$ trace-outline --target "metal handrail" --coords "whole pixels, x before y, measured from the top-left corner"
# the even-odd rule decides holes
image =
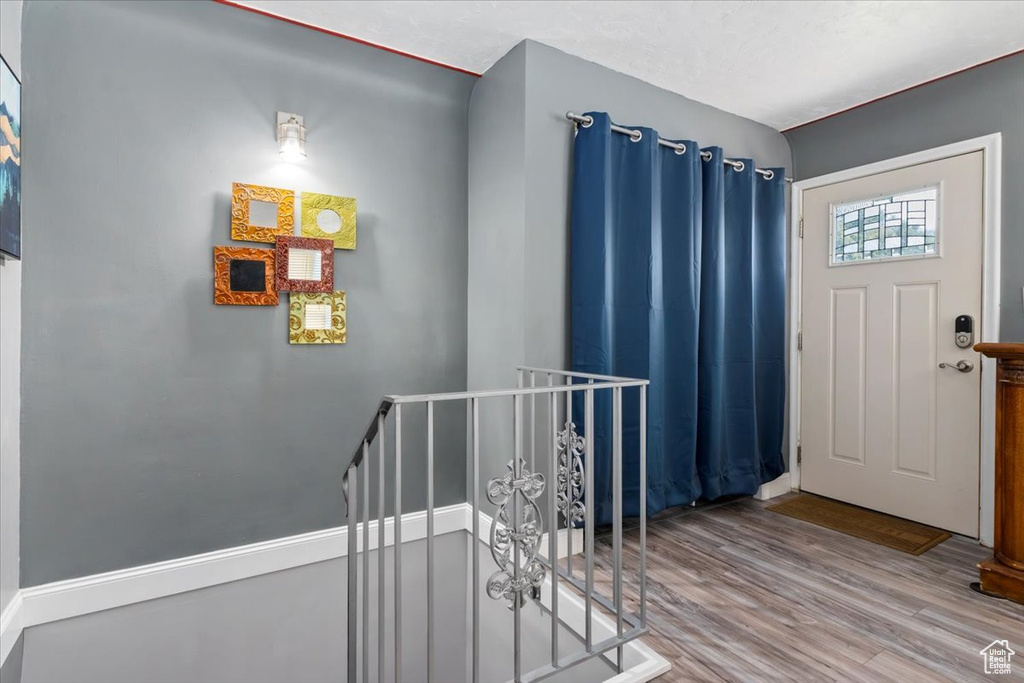
[[[591,384],[569,384],[558,386],[527,387],[503,390],[482,390],[433,394],[407,395],[398,396],[392,395],[385,398],[396,404],[420,403],[502,397],[519,397],[538,394],[558,393],[584,391],[591,389],[608,389],[647,386],[650,380],[634,379],[610,381]]]
[[[485,398],[523,396],[556,393],[585,391],[589,389],[602,389],[636,387],[649,385],[649,380],[618,377],[586,373],[552,370],[527,366],[518,366],[517,371],[549,374],[569,378],[577,378],[602,381],[584,385],[569,384],[562,386],[525,387],[503,390],[479,390],[460,392],[446,392],[433,394],[387,395],[381,399],[374,417],[369,424],[357,449],[345,467],[360,464],[362,457],[362,442],[372,445],[376,437],[378,421],[377,416],[382,415],[386,418],[393,406],[402,404],[438,402]]]
[[[567,371],[557,370],[528,366],[517,366],[517,371],[522,372],[544,373],[556,376],[586,379],[591,380],[602,380],[612,382],[634,383],[638,381],[649,385],[649,380],[627,377],[597,374],[574,371]]]
[[[362,538],[362,643],[363,681],[369,681],[369,539],[370,445],[378,442],[377,550],[385,549],[386,443],[384,432],[386,418],[394,411],[393,477],[394,495],[393,554],[395,589],[391,595],[394,613],[394,680],[402,679],[402,598],[397,583],[402,575],[401,529],[402,525],[402,407],[408,404],[426,404],[427,523],[427,681],[434,681],[433,613],[434,593],[434,403],[450,401],[467,401],[470,435],[466,459],[471,461],[471,499],[473,515],[472,593],[472,680],[479,680],[479,525],[480,459],[479,419],[481,399],[512,397],[514,454],[504,478],[491,479],[486,497],[499,508],[493,523],[511,527],[513,539],[525,534],[524,504],[535,511],[537,545],[544,516],[532,501],[545,487],[544,478],[529,492],[537,472],[536,396],[546,395],[551,429],[542,458],[550,457],[551,477],[548,505],[549,524],[547,558],[538,554],[539,547],[512,542],[499,563],[500,571],[487,580],[489,595],[496,576],[507,583],[501,590],[514,612],[514,681],[539,681],[578,663],[616,650],[615,667],[623,671],[623,645],[646,632],[646,518],[641,513],[639,554],[640,616],[624,613],[622,579],[623,389],[639,388],[640,439],[639,478],[639,510],[646,510],[646,411],[649,380],[519,366],[517,388],[384,396],[344,472],[343,486],[348,518],[348,680],[355,683],[358,671],[358,565]],[[608,390],[612,399],[613,599],[602,597],[594,587],[594,510],[592,504],[573,506],[594,488],[594,392]],[[521,609],[530,591],[538,587],[535,565],[541,576],[550,574],[552,627],[550,665],[524,674],[520,669]],[[558,646],[558,579],[584,593],[586,652],[576,655],[561,655]],[[615,613],[615,636],[595,643],[593,631],[593,602]],[[581,521],[585,529],[584,566],[574,575],[572,563],[572,528]],[[556,540],[560,513],[566,522],[568,554],[565,570],[558,566]],[[385,663],[386,619],[378,617],[377,658],[378,677],[383,679]],[[584,439],[577,435],[570,397],[584,391]],[[382,555],[378,562],[378,615],[385,615],[387,602],[385,561]],[[559,430],[560,420],[556,397],[565,395],[565,430]],[[547,385],[536,386],[537,372],[546,375]],[[529,414],[524,416],[524,399],[529,396]],[[524,439],[529,438],[529,461],[524,451]],[[579,479],[586,479],[578,493],[573,487]],[[492,498],[497,484],[502,494]],[[492,535],[492,554],[498,552]],[[523,386],[528,372],[530,386]],[[554,378],[566,381],[555,386]]]
[[[346,473],[350,466],[358,466],[362,462],[364,451],[363,445],[371,446],[378,434],[379,416],[387,417],[394,403],[389,397],[383,397],[380,402],[372,420],[366,430],[358,448],[345,466]],[[347,478],[347,474],[343,481],[343,485]]]

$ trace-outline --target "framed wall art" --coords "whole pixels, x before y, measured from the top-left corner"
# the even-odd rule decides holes
[[[342,291],[323,293],[293,293],[289,295],[289,343],[294,344],[345,344],[347,339],[346,304],[346,293]]]
[[[231,239],[244,241],[274,243],[277,236],[294,234],[295,192],[290,190],[238,183],[232,183],[231,228]]]
[[[278,236],[276,240],[276,288],[281,291],[312,292],[332,292],[334,284],[333,272],[334,268],[334,243],[330,240],[291,236]]]
[[[0,251],[5,257],[21,259],[21,84],[6,61],[0,57]]]
[[[214,303],[220,305],[250,305],[271,306],[279,304],[279,296],[275,286],[275,250],[270,249],[216,246],[214,250]]]
[[[301,198],[301,224],[300,231],[303,236],[333,240],[336,249],[354,250],[356,246],[356,199],[323,194],[303,192]]]

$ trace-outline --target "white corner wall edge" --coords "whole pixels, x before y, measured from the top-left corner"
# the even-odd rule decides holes
[[[755,494],[754,498],[762,501],[767,500],[789,493],[792,489],[792,479],[790,473],[786,472],[781,475],[776,479],[761,485]]]
[[[18,639],[24,627],[23,618],[23,597],[19,590],[0,615],[0,666],[2,666]]]
[[[344,526],[261,542],[150,564],[20,589],[0,616],[0,666],[4,662],[25,628],[164,597],[323,561],[346,557],[348,552],[348,527]],[[435,509],[435,536],[463,530],[472,533],[473,509],[467,502]],[[426,539],[426,511],[403,514],[402,527],[402,543]],[[385,519],[385,548],[394,544],[394,517]],[[369,550],[376,550],[378,522],[374,520],[369,523]],[[559,555],[564,557],[568,544],[564,528],[558,536]],[[490,528],[490,517],[481,513],[481,537],[486,539]],[[573,548],[582,548],[582,530],[576,528],[573,535]],[[361,546],[363,533],[361,523],[357,534]]]

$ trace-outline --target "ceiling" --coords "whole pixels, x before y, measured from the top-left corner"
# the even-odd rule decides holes
[[[248,0],[240,4],[481,74],[523,38],[532,39],[671,91],[783,130],[1024,48],[1024,1],[828,1],[630,2],[448,1]]]

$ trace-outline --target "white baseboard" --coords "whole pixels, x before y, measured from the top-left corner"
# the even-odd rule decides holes
[[[208,587],[318,562],[348,556],[348,527],[338,527],[151,564],[21,589],[0,618],[0,665],[24,628]],[[468,529],[473,509],[465,503],[435,509],[435,536]],[[420,540],[426,537],[426,511],[403,514],[402,527],[403,542]],[[385,518],[385,547],[394,544],[394,518]],[[369,523],[369,549],[376,549],[378,522],[374,520]],[[362,529],[360,524],[359,535],[361,545]]]
[[[332,559],[346,557],[348,550],[348,530],[346,526],[245,545],[177,559],[21,589],[0,617],[0,664],[4,661],[24,628],[186,592]],[[467,502],[435,509],[435,535],[472,530],[473,509]],[[403,514],[402,525],[403,542],[426,539],[426,511]],[[394,544],[394,518],[385,518],[385,547]],[[490,531],[491,518],[480,512],[480,537],[486,539]],[[369,549],[376,550],[378,522],[374,520],[369,523]],[[566,529],[561,529],[558,538],[559,556],[564,558],[568,547]],[[576,553],[583,548],[583,529],[574,529],[573,548]],[[362,524],[359,524],[359,539],[362,546]]]
[[[24,628],[186,592],[332,559],[346,557],[348,553],[348,530],[345,526],[272,540],[151,564],[21,589],[0,616],[0,665],[5,661]],[[611,679],[619,683],[647,681],[669,669],[668,663],[641,642],[635,640],[626,646],[643,663]],[[434,510],[435,536],[463,530],[472,533],[473,509],[467,502]],[[402,515],[402,540],[406,542],[426,539],[426,512],[422,511]],[[559,592],[563,616],[568,624],[583,623],[583,602],[563,585]],[[478,515],[480,539],[487,543],[493,519],[481,511]],[[567,556],[569,529],[558,529],[557,545],[559,558]],[[573,554],[583,551],[584,529],[572,529]],[[394,518],[385,518],[385,548],[394,544]],[[369,550],[378,548],[377,520],[369,523]],[[602,615],[595,615],[603,628],[610,636],[615,625]],[[542,539],[542,553],[546,554],[548,540],[546,533]],[[360,524],[359,537],[361,547],[363,531]]]
[[[2,666],[20,636],[24,626],[23,620],[24,616],[22,592],[18,590],[10,602],[0,615],[0,666]]]
[[[790,473],[786,472],[776,479],[760,486],[754,497],[758,500],[767,500],[789,493],[792,489],[792,482]]]

